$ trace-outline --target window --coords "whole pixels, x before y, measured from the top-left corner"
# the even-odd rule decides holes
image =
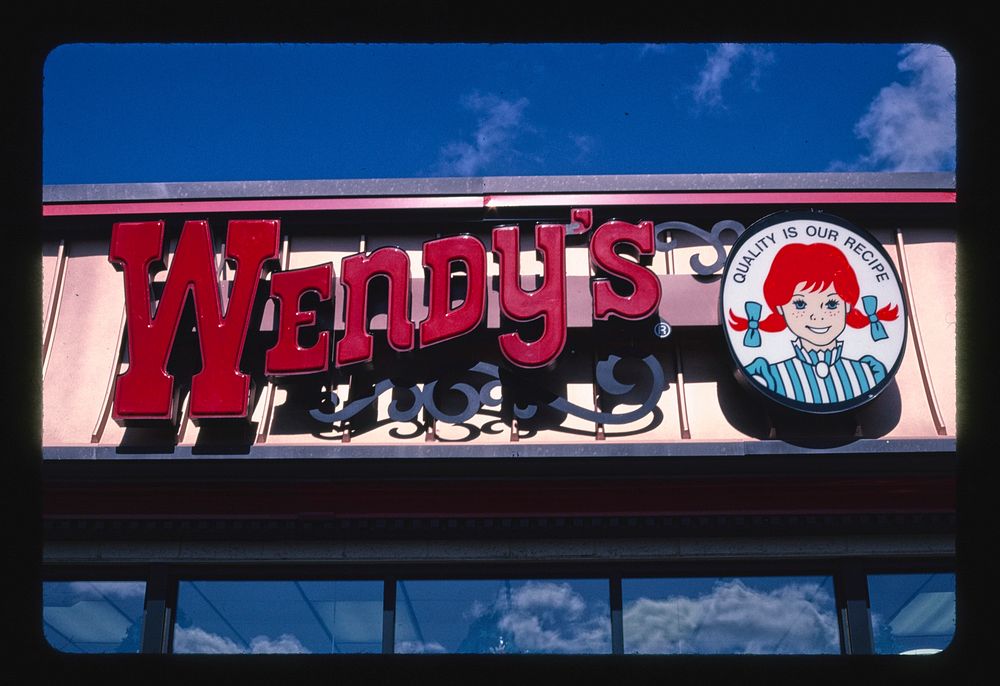
[[[777,654],[820,654],[841,652],[832,577],[786,577],[622,579],[624,653]]]
[[[74,653],[139,653],[141,646],[145,581],[78,581],[58,582],[52,581],[43,583],[43,630],[46,640],[59,651]]]
[[[919,654],[937,652],[949,646],[955,631],[955,574],[948,560],[938,559],[924,563],[828,564],[823,561],[741,563],[738,571],[727,564],[633,566],[629,577],[608,576],[608,565],[582,579],[572,572],[587,574],[588,566],[561,566],[558,578],[540,578],[530,573],[512,578],[482,578],[483,566],[448,567],[458,578],[419,578],[428,572],[392,566],[364,566],[365,580],[323,577],[331,572],[327,565],[289,567],[281,580],[273,568],[239,566],[158,568],[145,580],[127,580],[136,570],[121,569],[119,580],[84,581],[101,573],[97,568],[59,569],[43,585],[44,638],[57,650],[76,653],[201,653],[234,654],[272,653],[577,654]],[[507,566],[492,573],[506,576],[538,567]],[[158,630],[166,625],[172,629],[167,638]]]
[[[552,653],[579,654],[612,652],[608,580],[544,580],[399,581],[396,588],[395,653]]]
[[[382,629],[382,581],[181,581],[178,590],[177,613],[173,639],[173,653],[376,653],[381,651]]]
[[[939,652],[951,642],[955,629],[955,575],[951,573],[932,574],[882,574],[869,576],[868,580],[873,639],[876,654],[917,654]]]

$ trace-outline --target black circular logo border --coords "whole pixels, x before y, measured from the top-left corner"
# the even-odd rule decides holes
[[[908,334],[908,313],[905,290],[894,263],[880,241],[865,230],[838,216],[818,210],[782,210],[770,214],[754,222],[741,234],[732,247],[723,270],[719,298],[719,316],[723,334],[731,360],[734,364],[737,380],[744,386],[749,386],[769,400],[791,409],[814,415],[829,415],[856,409],[870,402],[891,384],[905,354]],[[866,240],[885,260],[903,297],[898,305],[903,319],[903,339],[899,354],[885,378],[866,393],[856,398],[836,403],[820,404],[799,402],[773,392],[749,377],[735,352],[728,329],[728,313],[724,311],[724,293],[733,257],[746,242],[763,230],[782,222],[800,220],[816,220],[834,224],[853,232]]]

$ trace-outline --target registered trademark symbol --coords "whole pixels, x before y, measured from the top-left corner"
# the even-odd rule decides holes
[[[671,332],[671,328],[669,324],[664,321],[660,321],[653,327],[653,332],[655,336],[661,339],[667,338]]]

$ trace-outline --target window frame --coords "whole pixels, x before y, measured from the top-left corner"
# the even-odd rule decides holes
[[[46,564],[42,570],[42,582],[77,581],[146,581],[142,635],[142,654],[172,654],[173,630],[180,581],[314,581],[358,580],[383,582],[382,654],[393,654],[396,606],[396,582],[409,580],[578,579],[606,579],[609,587],[612,656],[624,655],[622,615],[622,583],[624,579],[777,576],[832,576],[841,642],[840,655],[874,654],[867,576],[885,573],[955,573],[958,587],[959,570],[954,556],[911,556],[904,559],[872,558],[783,558],[749,559],[564,562],[548,560],[479,560],[463,562],[381,563],[326,561],[303,563],[264,562],[144,563],[106,565]],[[338,660],[349,656],[337,654]]]

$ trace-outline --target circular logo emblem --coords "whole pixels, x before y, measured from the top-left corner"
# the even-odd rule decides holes
[[[780,212],[759,220],[747,229],[732,248],[724,270],[720,298],[721,318],[729,348],[737,365],[739,376],[750,386],[772,400],[802,412],[831,413],[853,409],[872,399],[889,384],[901,361],[906,341],[906,316],[904,296],[894,265],[876,238],[844,220],[822,212]]]

